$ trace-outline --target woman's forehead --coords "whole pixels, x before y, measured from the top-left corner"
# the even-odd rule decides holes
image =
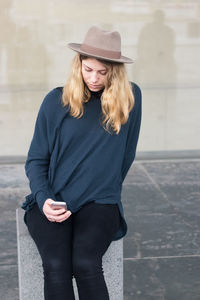
[[[85,66],[95,70],[107,70],[107,69],[106,65],[101,62],[98,60],[94,58],[88,58],[83,60],[82,59],[82,64]]]

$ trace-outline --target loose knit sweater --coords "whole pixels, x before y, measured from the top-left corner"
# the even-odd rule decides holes
[[[92,92],[90,100],[84,104],[84,113],[82,117],[78,119],[70,115],[69,110],[69,106],[63,107],[61,100],[63,87],[59,87],[55,88],[48,93],[43,100],[38,113],[35,125],[33,136],[28,153],[25,165],[25,173],[29,180],[31,194],[27,195],[22,207],[26,212],[32,208],[36,202],[43,215],[43,205],[47,198],[51,198],[56,201],[65,201],[69,210],[73,213],[77,212],[86,203],[93,201],[96,203],[111,204],[117,204],[120,212],[120,227],[113,239],[117,240],[123,237],[127,232],[128,227],[125,219],[121,196],[122,184],[135,157],[141,121],[141,90],[135,83],[131,83],[135,101],[134,108],[130,111],[128,121],[122,125],[118,136],[114,131],[110,133],[104,129],[101,123],[102,118],[101,99],[102,91],[98,92]]]

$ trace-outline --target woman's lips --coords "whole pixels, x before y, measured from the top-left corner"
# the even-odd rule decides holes
[[[95,88],[100,88],[100,86],[99,85],[95,85],[89,84],[90,87]]]

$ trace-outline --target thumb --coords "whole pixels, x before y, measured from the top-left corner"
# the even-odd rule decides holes
[[[44,202],[46,203],[50,205],[50,204],[54,202],[54,200],[50,198],[49,198]]]

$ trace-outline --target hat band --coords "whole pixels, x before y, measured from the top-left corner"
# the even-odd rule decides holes
[[[100,56],[112,59],[120,59],[121,57],[121,52],[119,51],[115,51],[102,49],[91,46],[86,44],[82,44],[80,48],[80,50],[84,51],[85,52],[89,52],[87,53],[92,55],[99,56]]]

